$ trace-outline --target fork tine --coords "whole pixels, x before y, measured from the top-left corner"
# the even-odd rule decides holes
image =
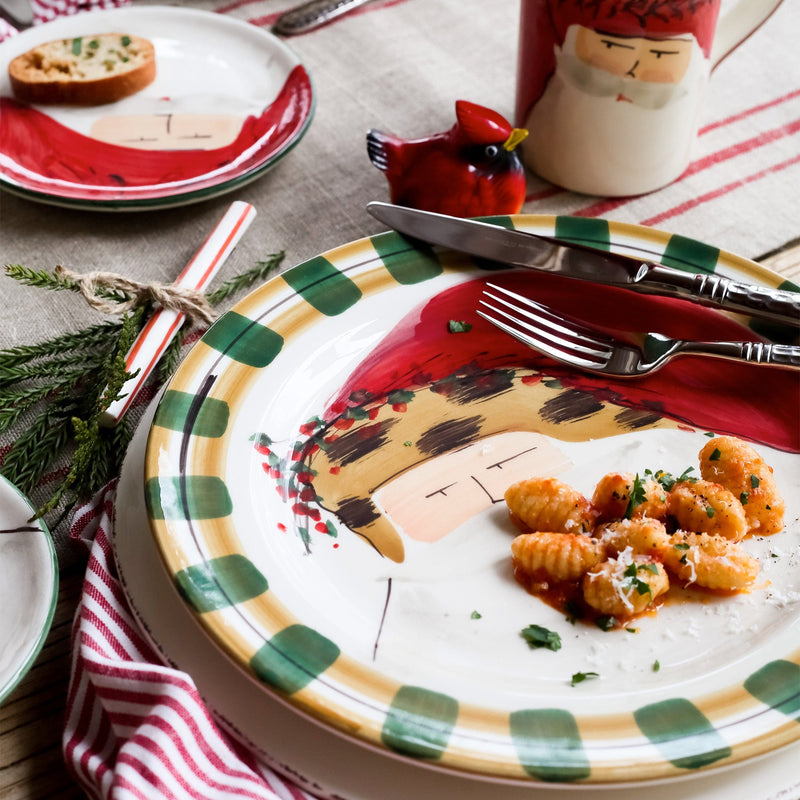
[[[537,338],[522,331],[478,309],[477,314],[524,344],[549,356],[557,361],[565,362],[572,365],[592,369],[602,365],[604,361],[598,359],[598,355],[588,358],[581,355],[574,349],[574,345],[566,349],[553,346],[552,339]]]
[[[544,342],[563,350],[600,358],[609,357],[609,347],[595,339],[589,339],[552,320],[560,320],[560,318],[549,314],[546,309],[542,308],[541,316],[519,308],[485,292],[485,296],[500,302],[516,313],[516,315],[482,300],[478,302],[505,320],[505,326],[511,324],[524,329],[538,342]],[[496,323],[496,319],[484,315],[488,320]]]
[[[542,322],[554,330],[580,341],[585,344],[603,348],[605,352],[613,348],[613,340],[596,330],[574,319],[568,319],[558,315],[551,309],[531,299],[498,285],[487,283],[488,287],[500,292],[517,302],[531,309],[537,322]],[[531,318],[531,311],[512,303],[507,299],[493,295],[484,289],[484,295],[512,309],[526,318]]]
[[[608,357],[610,350],[605,347],[600,348],[585,345],[579,340],[574,340],[566,336],[560,335],[555,326],[551,326],[546,320],[538,319],[532,317],[520,318],[481,299],[480,304],[496,314],[490,321],[496,321],[497,317],[507,326],[512,327],[516,326],[517,330],[530,336],[537,341],[543,342],[557,348],[599,358]],[[486,319],[490,316],[478,309],[476,313],[483,314]]]

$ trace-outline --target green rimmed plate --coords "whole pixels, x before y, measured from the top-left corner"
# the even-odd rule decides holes
[[[0,188],[26,198],[53,205],[94,210],[130,211],[179,206],[223,195],[260,177],[298,144],[312,121],[316,99],[309,75],[295,52],[276,36],[247,22],[197,9],[150,6],[98,10],[60,17],[29,29],[0,44]],[[80,48],[83,38],[106,31],[120,31],[150,39],[155,47],[157,75],[154,81],[136,94],[113,103],[89,107],[21,104],[15,101],[6,69],[13,58],[44,42],[70,37]]]
[[[800,652],[796,649],[799,589],[792,566],[798,545],[797,384],[787,373],[687,359],[634,386],[573,374],[483,328],[473,310],[483,281],[505,282],[598,323],[635,328],[657,316],[665,333],[757,336],[738,321],[701,308],[599,288],[578,290],[567,280],[507,271],[448,252],[418,249],[392,233],[348,245],[297,266],[249,296],[215,324],[187,358],[164,394],[151,429],[145,462],[145,490],[153,534],[175,584],[213,641],[267,690],[340,732],[408,758],[497,780],[602,783],[668,778],[735,763],[798,738]],[[746,545],[761,558],[763,579],[750,594],[729,598],[683,597],[628,631],[605,632],[580,624],[528,595],[512,579],[508,549],[513,533],[500,502],[503,486],[535,469],[556,475],[587,492],[607,469],[683,468],[695,459],[708,430],[751,437],[774,467],[789,508],[784,532]],[[681,266],[777,285],[780,278],[747,261],[690,240],[603,221],[520,216],[503,223],[610,246]],[[560,632],[564,645],[558,652],[529,650],[518,632],[532,622]],[[754,387],[779,400],[764,408]],[[453,334],[449,321],[467,322],[471,329]],[[573,687],[574,673],[598,675]]]
[[[0,606],[4,610],[0,620],[0,703],[9,695],[32,666],[42,647],[49,631],[55,609],[58,585],[58,573],[55,554],[50,533],[40,520],[29,522],[35,511],[29,502],[13,484],[0,477]]]

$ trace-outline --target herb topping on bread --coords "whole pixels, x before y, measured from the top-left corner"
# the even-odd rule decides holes
[[[144,38],[122,33],[106,33],[51,41],[35,47],[11,60],[8,70],[13,92],[19,100],[36,103],[61,103],[77,105],[96,105],[115,101],[140,91],[155,79],[156,72],[155,53],[152,43]]]

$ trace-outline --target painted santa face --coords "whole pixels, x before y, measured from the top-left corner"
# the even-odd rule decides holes
[[[641,37],[629,37],[600,32],[583,26],[577,26],[575,41],[575,55],[584,63],[616,75],[652,83],[679,83],[686,73],[692,58],[692,37],[660,39]]]
[[[235,140],[241,130],[245,117],[229,114],[161,113],[151,114],[107,116],[99,119],[92,125],[90,132],[91,137],[108,143],[131,148],[150,150],[209,150],[227,146]]]
[[[517,431],[486,437],[463,448],[429,459],[392,480],[377,492],[373,499],[400,532],[412,539],[429,543],[439,540],[482,511],[504,500],[505,489],[516,481],[536,475],[558,474],[569,466],[569,461],[547,438],[532,432]]]
[[[708,62],[695,39],[686,33],[672,38],[614,36],[575,24],[568,29],[562,47],[555,50],[555,70],[540,100],[533,107],[527,119],[530,143],[525,143],[524,161],[536,173],[554,183],[589,195],[636,195],[667,184],[679,176],[689,161],[709,71]]]
[[[556,52],[556,81],[547,89],[552,92],[558,88],[559,83],[568,85],[573,91],[596,97],[608,96],[651,110],[661,109],[692,93],[696,95],[703,79],[705,61],[699,48],[691,37],[664,39],[610,35],[574,24],[568,31],[563,47]]]

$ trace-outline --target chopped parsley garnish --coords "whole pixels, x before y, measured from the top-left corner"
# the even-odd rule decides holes
[[[482,618],[482,614],[476,610],[473,610],[470,616],[472,620],[480,619]]]
[[[612,629],[617,625],[617,621],[614,616],[606,615],[602,615],[595,618],[595,623],[600,629],[604,631],[608,631]]]
[[[657,673],[660,669],[660,662],[657,660],[655,660],[652,665],[652,671]]]
[[[82,37],[73,38],[71,47],[72,55],[77,56],[81,55],[82,47]]]
[[[465,321],[455,320],[449,320],[448,325],[448,331],[451,333],[464,333],[469,332],[472,328],[472,324]]]
[[[541,648],[546,648],[555,651],[559,650],[562,645],[560,635],[556,632],[535,624],[532,624],[520,631],[520,634],[532,649]]]
[[[689,482],[696,482],[698,479],[689,474],[694,471],[694,467],[688,466],[677,478],[670,473],[660,469],[654,473],[649,470],[645,470],[645,475],[652,477],[655,480],[668,492],[672,490],[676,483]]]
[[[755,489],[759,486],[760,482],[760,479],[755,474],[751,474],[750,477],[750,482],[751,488]]]
[[[689,544],[684,542],[685,543],[677,543],[673,545],[673,548],[677,550],[686,550],[690,549],[690,545]]]
[[[635,588],[639,595],[652,594],[650,585],[645,581],[638,577],[638,571],[643,570],[658,573],[657,567],[653,564],[638,565],[632,562],[625,568],[622,584],[623,589]]]
[[[587,680],[599,677],[599,673],[595,672],[577,672],[572,675],[571,680],[571,686],[574,686]]]
[[[744,491],[739,494],[740,503],[745,506],[748,502],[749,497],[749,493]]]
[[[709,461],[717,461],[720,459],[721,455],[721,451],[717,448],[715,448],[709,457]]]
[[[574,601],[566,601],[563,606],[563,609],[566,615],[566,620],[571,624],[575,624],[576,621],[582,618],[583,614],[580,605]]]
[[[645,502],[646,498],[645,481],[641,479],[637,472],[634,479],[627,506],[625,513],[625,517],[630,519],[636,507]]]
[[[711,506],[707,506],[705,509],[706,513],[709,518],[713,518],[714,517],[716,512],[714,508]]]
[[[121,38],[121,43],[123,47],[128,47],[131,43],[131,39],[128,35],[123,35]]]

